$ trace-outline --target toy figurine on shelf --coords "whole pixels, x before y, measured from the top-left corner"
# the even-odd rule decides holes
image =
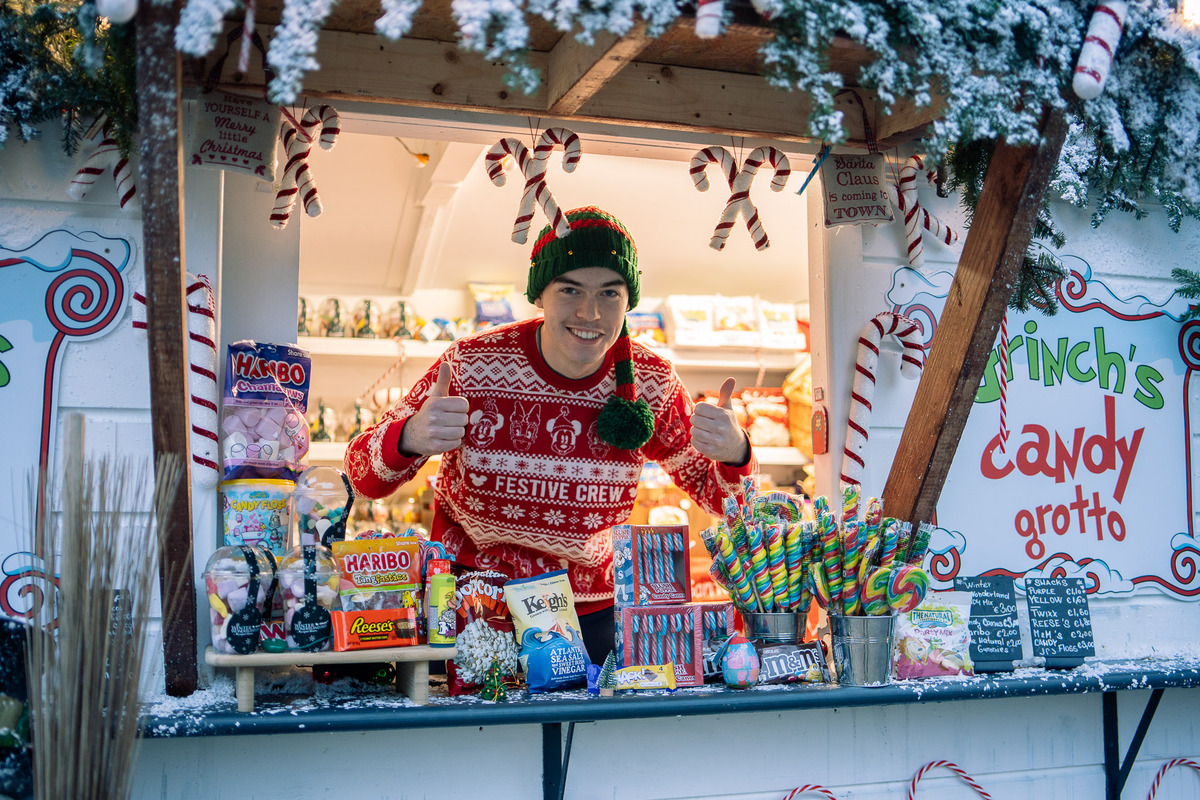
[[[599,689],[600,696],[605,697],[609,697],[613,696],[616,684],[615,675],[615,655],[613,651],[609,651],[601,667],[597,682]]]
[[[342,337],[346,335],[342,306],[339,299],[331,297],[324,300],[319,306],[318,313],[319,334],[328,337]]]
[[[310,313],[307,299],[302,296],[298,298],[297,325],[297,334],[301,336],[306,336],[310,335]]]
[[[481,699],[494,702],[503,702],[507,700],[507,690],[504,683],[504,679],[499,660],[493,660],[487,672],[483,686],[480,692]]]
[[[315,418],[310,425],[310,441],[315,442],[328,442],[332,441],[332,431],[326,426],[327,408],[323,401],[318,401],[318,409]]]

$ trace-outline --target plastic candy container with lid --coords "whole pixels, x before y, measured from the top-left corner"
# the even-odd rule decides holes
[[[297,479],[293,497],[299,545],[318,544],[330,547],[334,541],[341,541],[345,539],[346,524],[355,496],[348,479],[341,471],[329,466],[314,466],[305,470]]]
[[[322,651],[332,649],[332,636],[331,611],[338,596],[339,573],[330,548],[312,544],[296,546],[279,564],[279,586],[283,593],[284,627],[288,648],[308,651]]]
[[[275,561],[268,552],[257,546],[243,545],[219,547],[208,560],[203,576],[209,604],[213,648],[216,652],[246,654],[255,652],[258,648],[264,609],[269,608],[275,588]]]

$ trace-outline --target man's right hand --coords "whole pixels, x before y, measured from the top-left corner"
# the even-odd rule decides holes
[[[406,421],[400,443],[401,454],[431,456],[455,449],[461,445],[465,436],[468,420],[469,404],[467,398],[450,395],[451,371],[449,365],[443,362],[439,369],[436,383],[430,389],[420,410]]]

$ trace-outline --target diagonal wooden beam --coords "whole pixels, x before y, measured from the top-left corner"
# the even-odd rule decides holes
[[[1066,125],[1062,112],[1049,112],[1043,124],[1041,144],[1016,148],[1001,142],[994,151],[963,250],[883,494],[883,503],[890,516],[915,523],[930,521],[961,437],[1025,253],[1028,248],[1040,203],[1065,138]]]
[[[137,19],[136,66],[139,130],[139,189],[141,194],[153,447],[155,458],[168,453],[178,457],[186,469],[174,501],[160,525],[166,527],[165,551],[159,564],[166,691],[173,696],[190,696],[197,688],[197,636],[191,512],[189,397],[187,386],[187,338],[182,216],[183,200],[180,86],[181,63],[173,41],[179,10],[179,0],[152,0],[141,4]]]
[[[635,59],[652,39],[646,35],[646,22],[638,22],[628,33],[621,35],[606,33],[597,36],[594,44],[590,46],[580,44],[572,34],[564,35],[549,53],[547,81],[548,91],[547,113],[557,116],[570,116],[577,111],[618,72]]]

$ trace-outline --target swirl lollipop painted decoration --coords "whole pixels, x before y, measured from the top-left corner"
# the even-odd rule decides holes
[[[890,609],[897,613],[906,613],[916,607],[924,598],[929,588],[929,578],[925,570],[920,567],[912,565],[903,565],[893,570],[887,589],[887,603]]]

